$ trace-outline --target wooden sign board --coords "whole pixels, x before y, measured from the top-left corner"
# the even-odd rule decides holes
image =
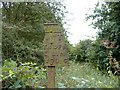
[[[59,25],[57,24],[52,23],[52,24],[47,23],[45,24],[44,25],[45,34],[44,41],[44,61],[45,59],[44,64],[46,66],[60,66],[67,65],[68,61],[68,57],[65,46],[64,36],[61,30]]]

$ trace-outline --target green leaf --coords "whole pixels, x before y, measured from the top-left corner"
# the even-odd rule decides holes
[[[12,70],[9,70],[9,76],[12,76],[14,73]]]

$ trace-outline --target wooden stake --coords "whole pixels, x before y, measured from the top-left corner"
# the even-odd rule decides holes
[[[48,81],[47,88],[55,88],[55,66],[48,66],[48,72],[47,70],[48,74],[47,72]]]

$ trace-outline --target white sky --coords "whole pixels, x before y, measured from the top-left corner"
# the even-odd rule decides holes
[[[68,22],[66,23],[70,25],[64,25],[65,28],[69,28],[66,30],[72,34],[68,34],[69,38],[68,36],[68,40],[69,40],[71,44],[75,44],[79,42],[80,40],[89,39],[87,38],[92,39],[93,39],[92,36],[95,36],[97,31],[98,30],[93,29],[92,26],[87,26],[89,25],[91,21],[86,21],[85,18],[85,14],[88,13],[93,13],[88,9],[93,7],[94,9],[96,2],[97,4],[98,0],[66,0],[65,2],[66,6],[66,10],[67,9],[69,13],[70,13],[72,14],[67,14],[66,17],[67,19],[71,19],[70,21],[66,21]]]

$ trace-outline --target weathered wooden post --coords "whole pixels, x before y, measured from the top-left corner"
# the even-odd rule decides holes
[[[44,26],[45,33],[44,42],[44,65],[47,66],[47,76],[48,80],[47,84],[47,88],[55,88],[55,68],[56,66],[60,66],[67,65],[68,61],[68,58],[67,53],[65,47],[64,36],[61,30],[59,25],[56,23],[45,23]]]

